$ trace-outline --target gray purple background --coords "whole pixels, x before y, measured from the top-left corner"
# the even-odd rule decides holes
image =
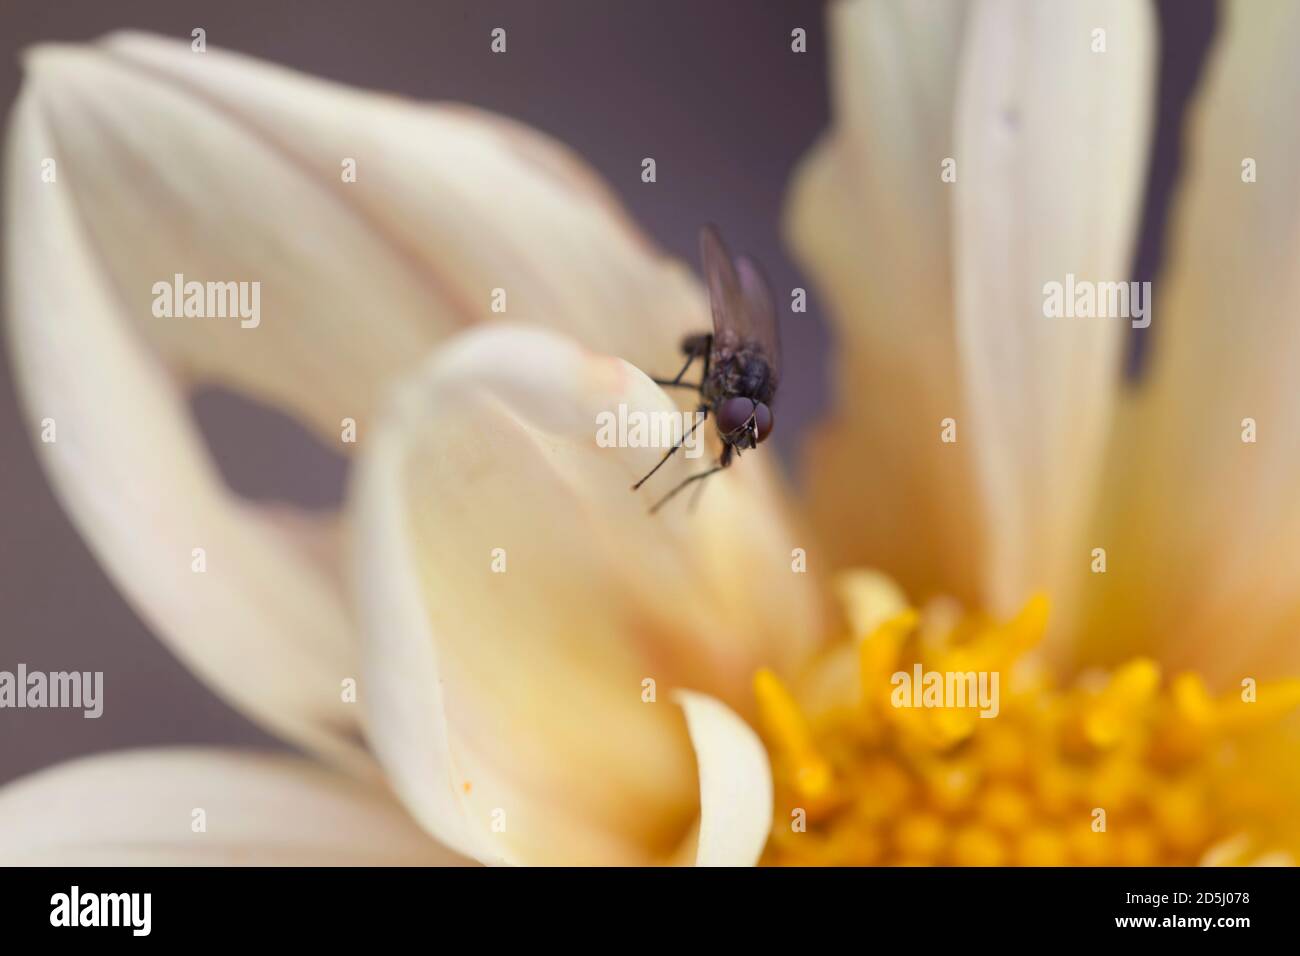
[[[404,0],[232,0],[198,3],[175,0],[4,0],[0,13],[0,102],[7,112],[22,82],[16,54],[34,42],[91,40],[114,29],[135,28],[186,39],[196,25],[206,28],[209,46],[238,50],[331,79],[424,99],[462,101],[507,114],[547,131],[578,151],[606,179],[649,235],[693,265],[696,231],[703,220],[719,222],[731,242],[762,260],[778,290],[806,284],[781,243],[780,221],[785,185],[793,167],[828,122],[824,4],[818,0]],[[113,748],[183,743],[282,746],[217,699],[170,655],[114,590],[51,495],[20,420],[6,349],[0,342],[0,669],[104,671],[104,715],[83,720],[80,711],[0,710],[0,783],[70,757]],[[226,393],[197,395],[194,408],[231,486],[250,497],[325,508],[340,501],[345,466],[291,423]],[[1177,178],[1182,111],[1201,69],[1216,17],[1211,0],[1162,0],[1159,111],[1143,230],[1132,278],[1153,278],[1171,187]],[[783,318],[786,358],[777,444],[788,464],[794,462],[801,437],[826,404],[826,357],[833,344],[813,289],[808,314]],[[508,54],[489,54],[489,31],[499,25],[508,30]],[[790,53],[790,31],[798,25],[808,30],[808,53]],[[658,183],[640,183],[640,159],[656,156]],[[1135,333],[1130,356],[1133,376],[1151,339]]]

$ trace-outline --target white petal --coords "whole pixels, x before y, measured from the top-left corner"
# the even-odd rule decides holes
[[[681,332],[706,321],[702,299],[684,270],[657,257],[580,162],[542,136],[490,116],[361,93],[212,50],[198,56],[184,43],[122,33],[94,46],[40,46],[26,55],[27,80],[12,123],[7,171],[6,308],[16,374],[31,428],[53,421],[59,440],[38,447],[57,493],[111,577],[153,627],[219,691],[280,734],[363,767],[351,706],[340,701],[340,681],[356,675],[350,629],[330,574],[302,560],[298,538],[237,503],[213,470],[184,400],[189,385],[212,381],[284,408],[344,453],[357,446],[338,441],[344,418],[354,419],[362,445],[382,386],[453,330],[491,316],[492,291],[506,290],[509,316],[563,327],[656,369],[673,365]],[[260,322],[246,329],[238,318],[167,318],[153,315],[155,283],[169,284],[178,273],[188,281],[260,282]],[[206,550],[206,574],[189,570],[194,548]],[[357,182],[343,181],[344,160],[357,159]]]
[[[1140,4],[864,2],[833,7],[835,128],[801,168],[790,209],[792,238],[832,302],[840,338],[837,418],[819,433],[809,459],[814,513],[838,563],[881,567],[918,601],[940,593],[1003,610],[1014,609],[1028,590],[1057,589],[1065,554],[1076,545],[1110,408],[1121,320],[1055,326],[1042,315],[1042,283],[1066,274],[1125,281],[1145,156],[1153,60],[1150,12]],[[1108,53],[1091,53],[1092,30],[1107,29]],[[956,443],[941,441],[948,418],[956,425]]]
[[[674,461],[637,495],[628,489],[661,455],[657,448],[597,447],[597,415],[624,405],[631,411],[668,412],[673,405],[643,374],[620,360],[592,355],[551,334],[498,326],[472,333],[449,348],[407,385],[363,457],[350,500],[356,509],[358,597],[365,629],[370,736],[407,806],[442,841],[486,861],[558,863],[652,862],[679,845],[698,812],[690,742],[680,713],[663,701],[674,687],[705,688],[742,712],[750,707],[750,675],[766,661],[786,669],[805,654],[819,634],[819,610],[810,576],[791,571],[792,535],[765,470],[765,448],[714,478],[694,516],[681,505],[649,517],[647,504],[704,461]],[[657,702],[644,702],[645,680],[656,681]]]
[[[950,203],[952,186],[940,182],[943,160],[954,157],[953,120],[957,67],[968,5],[959,0],[888,2],[864,0],[830,6],[833,129],[800,165],[791,192],[787,220],[790,240],[830,306],[838,342],[834,351],[837,416],[817,433],[806,462],[810,507],[830,559],[840,565],[884,568],[915,598],[943,592],[972,602],[979,596],[976,483],[967,443],[943,444],[938,439],[943,418],[965,419],[953,315]]]
[[[684,711],[698,763],[701,816],[696,864],[702,866],[749,866],[757,862],[765,846],[772,823],[773,793],[770,767],[765,749],[754,731],[736,714],[716,699],[695,692],[679,691],[675,696]]]
[[[972,442],[981,481],[986,544],[986,603],[997,613],[1011,614],[1034,590],[1046,590],[1060,603],[1069,567],[1079,566],[1083,527],[1093,500],[1120,372],[1119,350],[1129,323],[1125,318],[1045,318],[1044,283],[1065,281],[1128,282],[1145,177],[1156,57],[1153,15],[1148,5],[1119,0],[1039,4],[994,0],[973,8],[966,40],[955,128],[959,176],[953,190],[957,333],[971,418],[962,440]],[[1098,29],[1104,31],[1105,52],[1092,52]]]
[[[302,554],[298,539],[237,501],[216,474],[175,380],[124,319],[113,282],[81,227],[80,213],[65,179],[41,183],[41,158],[57,153],[33,92],[26,91],[16,108],[9,145],[6,246],[8,331],[17,382],[30,432],[54,437],[35,446],[57,494],[111,578],[145,619],[195,671],[228,699],[280,735],[362,770],[374,767],[357,743],[356,708],[341,699],[341,680],[358,675],[351,630],[331,575]]]
[[[1294,674],[1300,663],[1300,498],[1295,491],[1300,468],[1300,327],[1295,306],[1300,299],[1300,128],[1294,93],[1300,86],[1300,7],[1288,2],[1228,3],[1189,126],[1189,156],[1170,224],[1170,265],[1156,281],[1151,362],[1112,447],[1112,469],[1105,497],[1110,507],[1096,541],[1108,547],[1109,570],[1092,581],[1095,603],[1083,654],[1095,659],[1145,651],[1157,653],[1172,666],[1194,666],[1230,687],[1247,675]],[[1256,163],[1257,182],[1243,182],[1245,160]],[[1256,441],[1246,442],[1247,418],[1254,421]]]
[[[494,290],[504,290],[507,317],[560,327],[592,345],[642,364],[671,364],[681,332],[705,321],[704,304],[683,271],[659,258],[583,164],[548,138],[487,114],[357,91],[216,49],[197,56],[186,43],[126,32],[91,46],[40,46],[27,54],[28,84],[51,131],[61,184],[76,195],[81,221],[129,318],[187,379],[219,381],[289,410],[337,447],[341,418],[354,418],[362,436],[385,381],[410,368],[447,334],[493,317]],[[237,321],[154,318],[153,286],[180,273],[188,280],[261,282],[261,322],[243,329]],[[343,180],[347,160],[356,162],[356,182]]]
[[[0,789],[0,865],[116,866],[121,865],[453,865],[465,862],[427,838],[388,793],[295,757],[233,751],[178,749],[124,752],[84,758],[31,775]]]

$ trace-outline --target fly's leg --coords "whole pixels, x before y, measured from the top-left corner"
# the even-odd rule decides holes
[[[632,486],[631,490],[636,491],[676,453],[707,418],[709,409],[707,405],[701,405],[697,410],[697,420],[675,445],[669,450],[651,470]]]
[[[680,492],[692,483],[701,481],[724,468],[723,464],[719,464],[706,471],[689,477],[684,480],[650,509],[650,514],[654,514]]]
[[[685,364],[672,380],[652,378],[655,383],[665,387],[680,387],[701,391],[708,377],[712,345],[712,334],[688,336],[683,342],[682,351],[687,357]],[[682,382],[682,378],[696,359],[704,358],[704,371],[699,383]]]
[[[717,462],[717,466],[709,472],[697,477],[704,477],[720,469],[729,467],[732,462],[733,448],[738,455],[739,449],[729,444],[724,444],[723,451]],[[688,506],[688,513],[693,513],[705,487],[704,482],[700,481],[696,486]]]
[[[676,386],[699,389],[699,386],[692,383],[683,383],[681,380],[686,372],[694,362],[698,356],[694,354],[688,354],[686,362],[674,378],[670,380],[665,380],[652,377],[652,381],[662,386]]]

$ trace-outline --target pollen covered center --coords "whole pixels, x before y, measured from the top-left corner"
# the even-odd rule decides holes
[[[842,585],[852,635],[788,685],[767,669],[755,674],[754,687],[775,781],[774,825],[763,862],[779,865],[1172,865],[1291,862],[1300,852],[1300,825],[1293,817],[1300,786],[1300,760],[1277,760],[1278,752],[1298,753],[1284,719],[1300,705],[1300,679],[1244,687],[1216,698],[1193,672],[1166,679],[1155,662],[1141,657],[1109,672],[1088,672],[1067,687],[1057,687],[1028,653],[1040,642],[1047,621],[1047,601],[1036,596],[1009,622],[935,606],[922,614],[906,606],[895,587],[864,571],[847,576]]]

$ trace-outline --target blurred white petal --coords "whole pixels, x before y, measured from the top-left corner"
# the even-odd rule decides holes
[[[1189,156],[1170,222],[1170,265],[1157,282],[1149,370],[1125,410],[1123,427],[1116,436],[1105,500],[1109,506],[1096,543],[1108,546],[1109,572],[1091,577],[1096,602],[1083,654],[1094,659],[1151,650],[1175,666],[1193,666],[1233,687],[1241,676],[1270,671],[1293,674],[1300,659],[1300,498],[1295,487],[1300,468],[1300,324],[1295,307],[1300,295],[1300,132],[1294,94],[1300,87],[1300,7],[1288,2],[1228,3],[1189,126]],[[1257,182],[1243,182],[1243,162],[1256,162]],[[1256,422],[1256,442],[1242,441],[1246,418]]]
[[[764,746],[752,729],[724,704],[704,694],[680,691],[675,695],[685,714],[698,764],[701,815],[696,863],[701,866],[746,866],[758,863],[771,827],[773,807],[773,791],[770,766]]]
[[[979,595],[975,487],[967,444],[945,445],[938,441],[941,419],[964,419],[953,322],[949,187],[939,181],[942,160],[953,155],[953,103],[966,4],[955,0],[865,0],[830,7],[833,128],[796,171],[786,216],[789,238],[825,300],[835,324],[835,418],[817,431],[806,459],[809,505],[829,558],[837,565],[885,567],[914,596],[948,592],[971,602]]]
[[[341,681],[358,674],[352,635],[334,579],[321,563],[307,558],[300,547],[303,537],[238,501],[216,474],[175,377],[127,320],[117,286],[82,227],[81,211],[64,174],[53,184],[40,181],[41,158],[57,154],[48,118],[41,113],[37,92],[28,87],[15,110],[9,140],[6,233],[7,325],[16,381],[30,431],[39,436],[50,422],[55,441],[38,441],[35,447],[59,498],[110,577],[144,619],[198,675],[222,695],[275,732],[364,772],[374,766],[359,745],[356,707],[342,701]]]
[[[0,789],[0,864],[8,866],[347,865],[455,865],[467,862],[441,847],[420,830],[389,793],[295,757],[222,750],[174,749],[121,752],[78,759],[25,777]]]
[[[750,675],[765,662],[784,670],[806,653],[820,632],[820,617],[811,576],[791,571],[792,535],[767,472],[765,448],[712,479],[697,513],[687,514],[685,500],[651,517],[646,506],[686,474],[703,470],[706,461],[675,461],[637,495],[628,488],[662,453],[656,448],[598,448],[595,416],[624,404],[631,410],[668,411],[674,406],[644,374],[620,360],[588,353],[551,333],[502,326],[473,333],[452,345],[406,386],[363,456],[350,500],[355,509],[357,587],[364,626],[370,736],[408,807],[442,841],[488,862],[646,862],[667,857],[684,837],[698,812],[691,746],[683,716],[662,696],[681,686],[708,691],[742,713],[751,707]],[[642,701],[645,680],[656,681],[657,702]],[[505,562],[505,573],[493,573],[494,554]]]
[[[1125,317],[1047,318],[1044,313],[1044,285],[1074,276],[1080,281],[1128,283],[1146,176],[1156,56],[1153,14],[1148,4],[1117,0],[1040,4],[990,0],[971,9],[959,85],[955,145],[960,174],[953,190],[957,333],[970,416],[963,440],[972,443],[983,491],[985,605],[998,614],[1012,614],[1033,591],[1047,591],[1060,606],[1070,604],[1065,582],[1079,580],[1070,571],[1087,565],[1082,534],[1095,493],[1120,375],[1120,349],[1130,323]]]
[[[1139,4],[912,3],[866,0],[833,6],[835,131],[804,163],[793,190],[790,223],[793,242],[831,301],[840,342],[837,418],[818,434],[809,456],[813,511],[838,563],[886,567],[914,599],[945,593],[972,604],[1012,609],[1029,589],[1054,586],[1084,517],[1110,405],[1123,320],[1094,320],[1067,325],[1042,317],[1042,283],[1067,274],[1125,281],[1145,167],[1153,56],[1151,12]],[[1090,52],[1094,28],[1107,29],[1107,53]],[[940,441],[945,419],[956,422],[956,443]]]
[[[284,408],[314,427],[337,448],[341,418],[355,418],[362,436],[383,385],[454,330],[500,316],[492,311],[494,289],[505,290],[506,317],[558,327],[594,346],[645,365],[671,365],[682,331],[705,322],[705,306],[684,270],[659,258],[581,161],[557,144],[524,126],[459,107],[431,106],[345,87],[217,49],[196,56],[185,43],[126,32],[92,45],[40,46],[27,53],[28,87],[49,130],[61,186],[74,194],[80,221],[126,316],[185,379],[218,381]],[[153,318],[153,284],[179,273],[188,280],[261,282],[261,322],[254,330],[234,320]],[[344,182],[343,162],[356,160],[356,182]]]
[[[299,553],[306,539],[236,501],[215,472],[185,402],[188,387],[212,381],[279,406],[345,453],[357,446],[339,442],[343,418],[355,419],[361,445],[383,386],[456,328],[491,317],[492,291],[505,289],[508,316],[558,326],[656,369],[674,366],[680,333],[707,321],[702,298],[685,270],[656,256],[581,162],[544,137],[503,120],[453,107],[431,107],[348,89],[214,49],[198,56],[183,42],[119,33],[96,45],[41,45],[26,54],[26,83],[12,119],[7,172],[7,313],[16,376],[33,433],[52,419],[59,440],[37,446],[59,497],[109,574],[147,621],[217,690],[281,735],[364,768],[351,707],[340,700],[341,680],[355,675],[351,636],[330,571]],[[260,321],[246,329],[239,318],[155,317],[154,286],[179,274],[187,281],[260,282]],[[194,548],[206,551],[206,573],[189,570]],[[357,182],[343,182],[343,160],[358,161]],[[54,183],[42,181],[46,159],[56,162]]]

